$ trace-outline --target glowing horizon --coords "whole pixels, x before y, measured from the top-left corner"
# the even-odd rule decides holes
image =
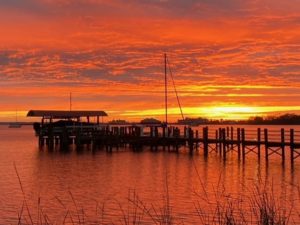
[[[143,1],[131,0],[126,2],[119,0],[14,0],[2,0],[0,4],[0,27],[2,31],[0,38],[0,121],[12,121],[18,109],[18,119],[24,121],[32,121],[24,116],[29,109],[48,109],[69,110],[69,93],[73,92],[73,110],[103,110],[108,112],[110,116],[107,120],[117,119],[138,120],[147,117],[156,117],[162,121],[164,117],[164,82],[163,53],[168,54],[185,117],[204,117],[220,119],[246,119],[251,116],[281,114],[290,112],[300,113],[299,99],[300,95],[300,4],[298,0],[268,0],[264,1],[220,0],[207,1],[203,0]],[[169,110],[171,120],[181,119],[170,79]]]

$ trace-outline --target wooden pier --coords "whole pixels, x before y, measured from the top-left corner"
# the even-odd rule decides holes
[[[295,142],[295,129],[288,130],[282,129],[278,132],[271,132],[266,129],[262,130],[258,128],[255,133],[252,129],[249,133],[243,128],[222,128],[210,131],[209,127],[205,127],[200,130],[194,130],[188,127],[181,128],[174,126],[168,127],[148,125],[132,125],[128,126],[102,125],[84,125],[86,126],[44,127],[38,135],[40,146],[47,145],[52,148],[58,145],[63,149],[67,148],[71,143],[79,147],[86,144],[94,146],[92,148],[104,147],[109,153],[122,147],[128,146],[134,151],[140,151],[146,146],[155,151],[162,149],[179,152],[182,146],[192,154],[196,151],[203,151],[205,157],[208,157],[209,153],[214,152],[218,153],[226,161],[227,154],[232,151],[237,153],[238,160],[246,160],[247,155],[252,154],[256,155],[259,161],[263,156],[267,163],[273,154],[280,155],[283,164],[286,160],[287,151],[289,151],[290,161],[293,164],[296,158],[300,157],[300,142]],[[269,140],[274,137],[277,140]],[[262,156],[262,149],[264,149],[263,154]]]
[[[300,156],[300,132],[293,129],[288,129],[272,130],[257,128],[256,130],[250,129],[229,127],[214,129],[206,127],[192,129],[191,127],[175,125],[171,126],[144,124],[132,124],[122,125],[104,124],[99,122],[99,117],[107,115],[103,112],[71,112],[65,113],[72,116],[66,118],[65,114],[57,111],[37,112],[30,111],[30,115],[42,116],[42,123],[36,123],[34,127],[39,140],[39,146],[43,146],[47,145],[51,150],[60,145],[60,149],[67,149],[69,145],[76,145],[79,149],[86,144],[90,145],[94,148],[101,147],[105,149],[109,152],[128,146],[134,151],[141,151],[146,145],[153,151],[160,149],[171,151],[178,152],[182,149],[187,149],[191,155],[196,151],[203,151],[204,157],[208,157],[209,153],[214,152],[218,154],[225,160],[229,152],[236,152],[239,160],[245,161],[247,156],[251,154],[256,156],[259,161],[263,157],[267,163],[273,155],[277,155],[281,158],[283,165],[287,160],[287,156],[289,156],[289,162],[293,165],[295,160]],[[97,123],[90,123],[90,116],[97,117]],[[64,121],[53,122],[54,118],[65,119]],[[83,116],[87,117],[86,122],[82,122]],[[76,121],[71,119],[76,116]]]

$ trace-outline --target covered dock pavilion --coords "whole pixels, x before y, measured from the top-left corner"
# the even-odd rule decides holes
[[[108,116],[106,112],[102,111],[73,111],[53,110],[31,110],[27,113],[27,117],[38,117],[42,118],[41,124],[45,124],[43,123],[48,122],[52,123],[54,119],[69,120],[77,120],[77,122],[81,122],[82,119],[86,118],[87,123],[91,123],[90,122],[92,118],[96,118],[96,121],[98,125],[100,122],[100,117],[102,122],[104,117]]]

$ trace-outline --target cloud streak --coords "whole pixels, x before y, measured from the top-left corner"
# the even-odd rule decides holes
[[[13,111],[16,107],[25,110],[32,108],[53,108],[64,109],[70,92],[74,92],[74,107],[78,109],[105,109],[111,111],[114,117],[121,117],[137,111],[148,112],[159,112],[163,106],[163,52],[168,53],[178,90],[186,113],[192,115],[196,112],[206,113],[198,107],[208,107],[212,109],[220,105],[224,107],[273,107],[295,110],[299,104],[300,66],[300,6],[299,1],[267,0],[263,1],[219,0],[172,0],[131,1],[84,0],[23,0],[1,0],[0,5],[0,28],[3,32],[0,38],[0,111]],[[170,106],[176,107],[175,96],[170,88]],[[251,113],[261,113],[255,110]]]

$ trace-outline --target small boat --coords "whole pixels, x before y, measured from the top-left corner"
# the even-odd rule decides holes
[[[208,124],[209,120],[208,122],[208,119],[203,118],[199,117],[200,118],[187,118],[180,120],[178,120],[178,124],[183,125],[194,126],[194,127],[205,124]]]
[[[162,122],[154,118],[146,118],[140,121],[141,124],[145,124],[156,125],[154,124],[158,125],[162,123]]]
[[[22,124],[18,122],[17,116],[18,118],[17,111],[16,112],[16,121],[14,122],[9,123],[9,126],[7,127],[12,128],[21,128],[22,126]]]

